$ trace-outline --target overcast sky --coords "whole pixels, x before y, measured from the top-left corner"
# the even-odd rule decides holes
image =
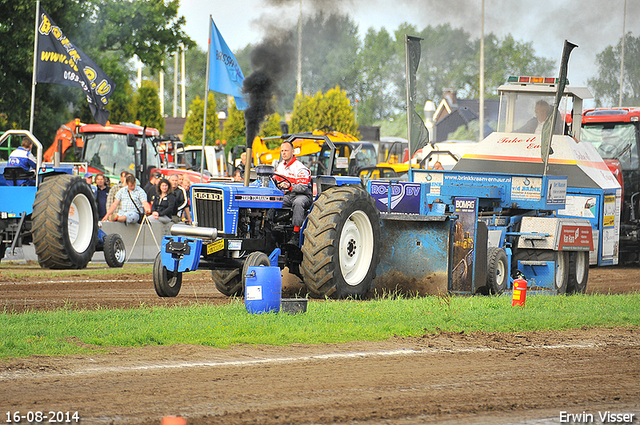
[[[537,55],[549,58],[559,64],[565,39],[578,45],[571,55],[568,76],[572,86],[585,86],[588,79],[596,74],[595,62],[597,54],[607,46],[617,44],[622,35],[624,0],[485,0],[485,34],[492,32],[500,37],[510,33],[516,40],[532,42]],[[358,25],[361,36],[370,26],[378,30],[384,26],[391,33],[403,22],[414,24],[419,29],[449,22],[454,27],[463,27],[474,38],[479,38],[481,29],[481,0],[357,0],[302,0],[303,13],[312,13],[318,9],[347,13]],[[208,36],[208,17],[211,15],[230,48],[235,51],[250,43],[257,44],[263,39],[265,25],[276,25],[286,30],[296,25],[300,8],[300,0],[182,0],[179,13],[186,18],[186,33],[206,51]],[[627,0],[626,21],[626,30],[636,37],[640,36],[640,0]],[[420,61],[428,61],[429,57],[423,57]]]

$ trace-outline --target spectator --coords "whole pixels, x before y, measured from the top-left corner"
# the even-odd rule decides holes
[[[161,178],[162,178],[162,174],[158,171],[154,171],[150,176],[149,182],[145,185],[144,189],[147,194],[147,200],[151,203],[153,202],[153,198],[157,195],[157,185]]]
[[[276,169],[276,173],[287,178],[287,181],[281,179],[277,184],[279,188],[285,192],[283,206],[286,208],[291,207],[293,214],[292,223],[294,227],[294,233],[289,243],[299,245],[299,240],[300,226],[302,226],[305,216],[305,210],[311,206],[312,202],[312,192],[310,175],[310,171],[302,162],[298,161],[293,152],[293,144],[289,141],[284,141],[281,145],[281,160]]]
[[[120,174],[120,181],[111,188],[107,198],[106,209],[109,210],[111,206],[115,199],[115,195],[119,192],[119,190],[126,186],[126,178],[130,173],[127,171],[122,171]],[[114,213],[119,213],[119,210],[115,210]]]
[[[106,205],[109,192],[110,189],[107,178],[102,174],[100,173],[95,175],[96,191],[96,196],[98,211],[98,217],[105,217],[107,209]]]
[[[185,221],[190,225],[192,220],[191,215],[191,191],[190,193],[191,185],[191,181],[188,175],[184,174],[182,176],[182,181],[181,186],[184,190],[186,196],[187,202],[187,207],[185,207]]]
[[[21,146],[14,150],[9,156],[7,166],[12,167],[20,167],[27,171],[35,170],[36,166],[37,166],[36,159],[31,152],[33,141],[27,137],[24,137],[21,142]],[[35,186],[35,177],[32,179],[24,179],[16,180],[16,185],[21,186]],[[7,181],[7,185],[13,185],[13,182]]]
[[[156,196],[155,194],[151,209],[151,218],[162,223],[168,223],[171,221],[171,217],[175,208],[175,198],[171,184],[167,179],[161,179],[157,185]]]
[[[185,220],[190,222],[190,212],[188,209],[188,202],[185,190],[179,184],[179,177],[177,174],[173,174],[168,177],[172,187],[172,189],[176,199],[176,204],[174,214],[178,219],[179,221],[183,219],[183,215],[186,215]]]
[[[125,177],[126,185],[118,191],[112,204],[106,214],[101,220],[106,222],[122,202],[120,213],[112,217],[112,221],[116,221],[128,224],[140,222],[143,214],[150,213],[151,208],[147,200],[146,194],[143,189],[136,184],[136,180],[133,175],[129,174]]]
[[[237,181],[243,181],[244,179],[244,173],[246,165],[246,152],[242,152],[241,155],[241,161],[235,169],[234,172],[234,180]]]
[[[88,172],[84,174],[84,176],[85,182],[89,185],[91,189],[95,199],[97,199],[97,188],[93,183],[93,174]]]

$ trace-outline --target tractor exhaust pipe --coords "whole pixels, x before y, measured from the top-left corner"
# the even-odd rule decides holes
[[[170,232],[172,236],[176,236],[193,237],[203,239],[208,239],[213,240],[217,238],[218,232],[216,228],[203,227],[199,227],[182,224],[175,224],[171,227]]]
[[[252,165],[252,151],[251,144],[247,143],[246,156],[247,157],[245,167],[244,182],[244,186],[248,188],[250,181],[250,177]]]

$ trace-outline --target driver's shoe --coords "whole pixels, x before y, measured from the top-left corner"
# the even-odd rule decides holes
[[[300,237],[300,233],[298,232],[293,232],[292,236],[288,242],[288,244],[293,244],[291,245],[299,246]]]

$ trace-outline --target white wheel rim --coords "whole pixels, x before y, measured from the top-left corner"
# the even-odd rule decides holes
[[[556,261],[555,280],[554,278],[556,290],[562,286],[564,277],[565,263],[565,256],[562,251],[558,251],[556,257]]]
[[[367,215],[361,211],[355,211],[349,216],[344,225],[340,237],[339,244],[339,256],[341,272],[346,283],[351,286],[355,286],[361,283],[367,274],[372,260],[374,247],[373,244],[373,229]]]
[[[115,251],[114,255],[118,263],[124,263],[126,256],[126,250],[124,244],[121,240],[117,240],[115,244]]]
[[[498,261],[496,267],[496,277],[495,281],[499,287],[500,286],[501,286],[506,276],[506,272],[505,265],[502,261]]]
[[[576,260],[575,264],[576,268],[576,280],[578,284],[582,284],[585,278],[585,268],[588,267],[588,256],[587,252],[576,252]]]
[[[79,253],[85,252],[91,243],[93,224],[93,215],[90,201],[84,194],[78,194],[73,199],[70,205],[68,217],[68,233],[69,239],[74,250]]]

